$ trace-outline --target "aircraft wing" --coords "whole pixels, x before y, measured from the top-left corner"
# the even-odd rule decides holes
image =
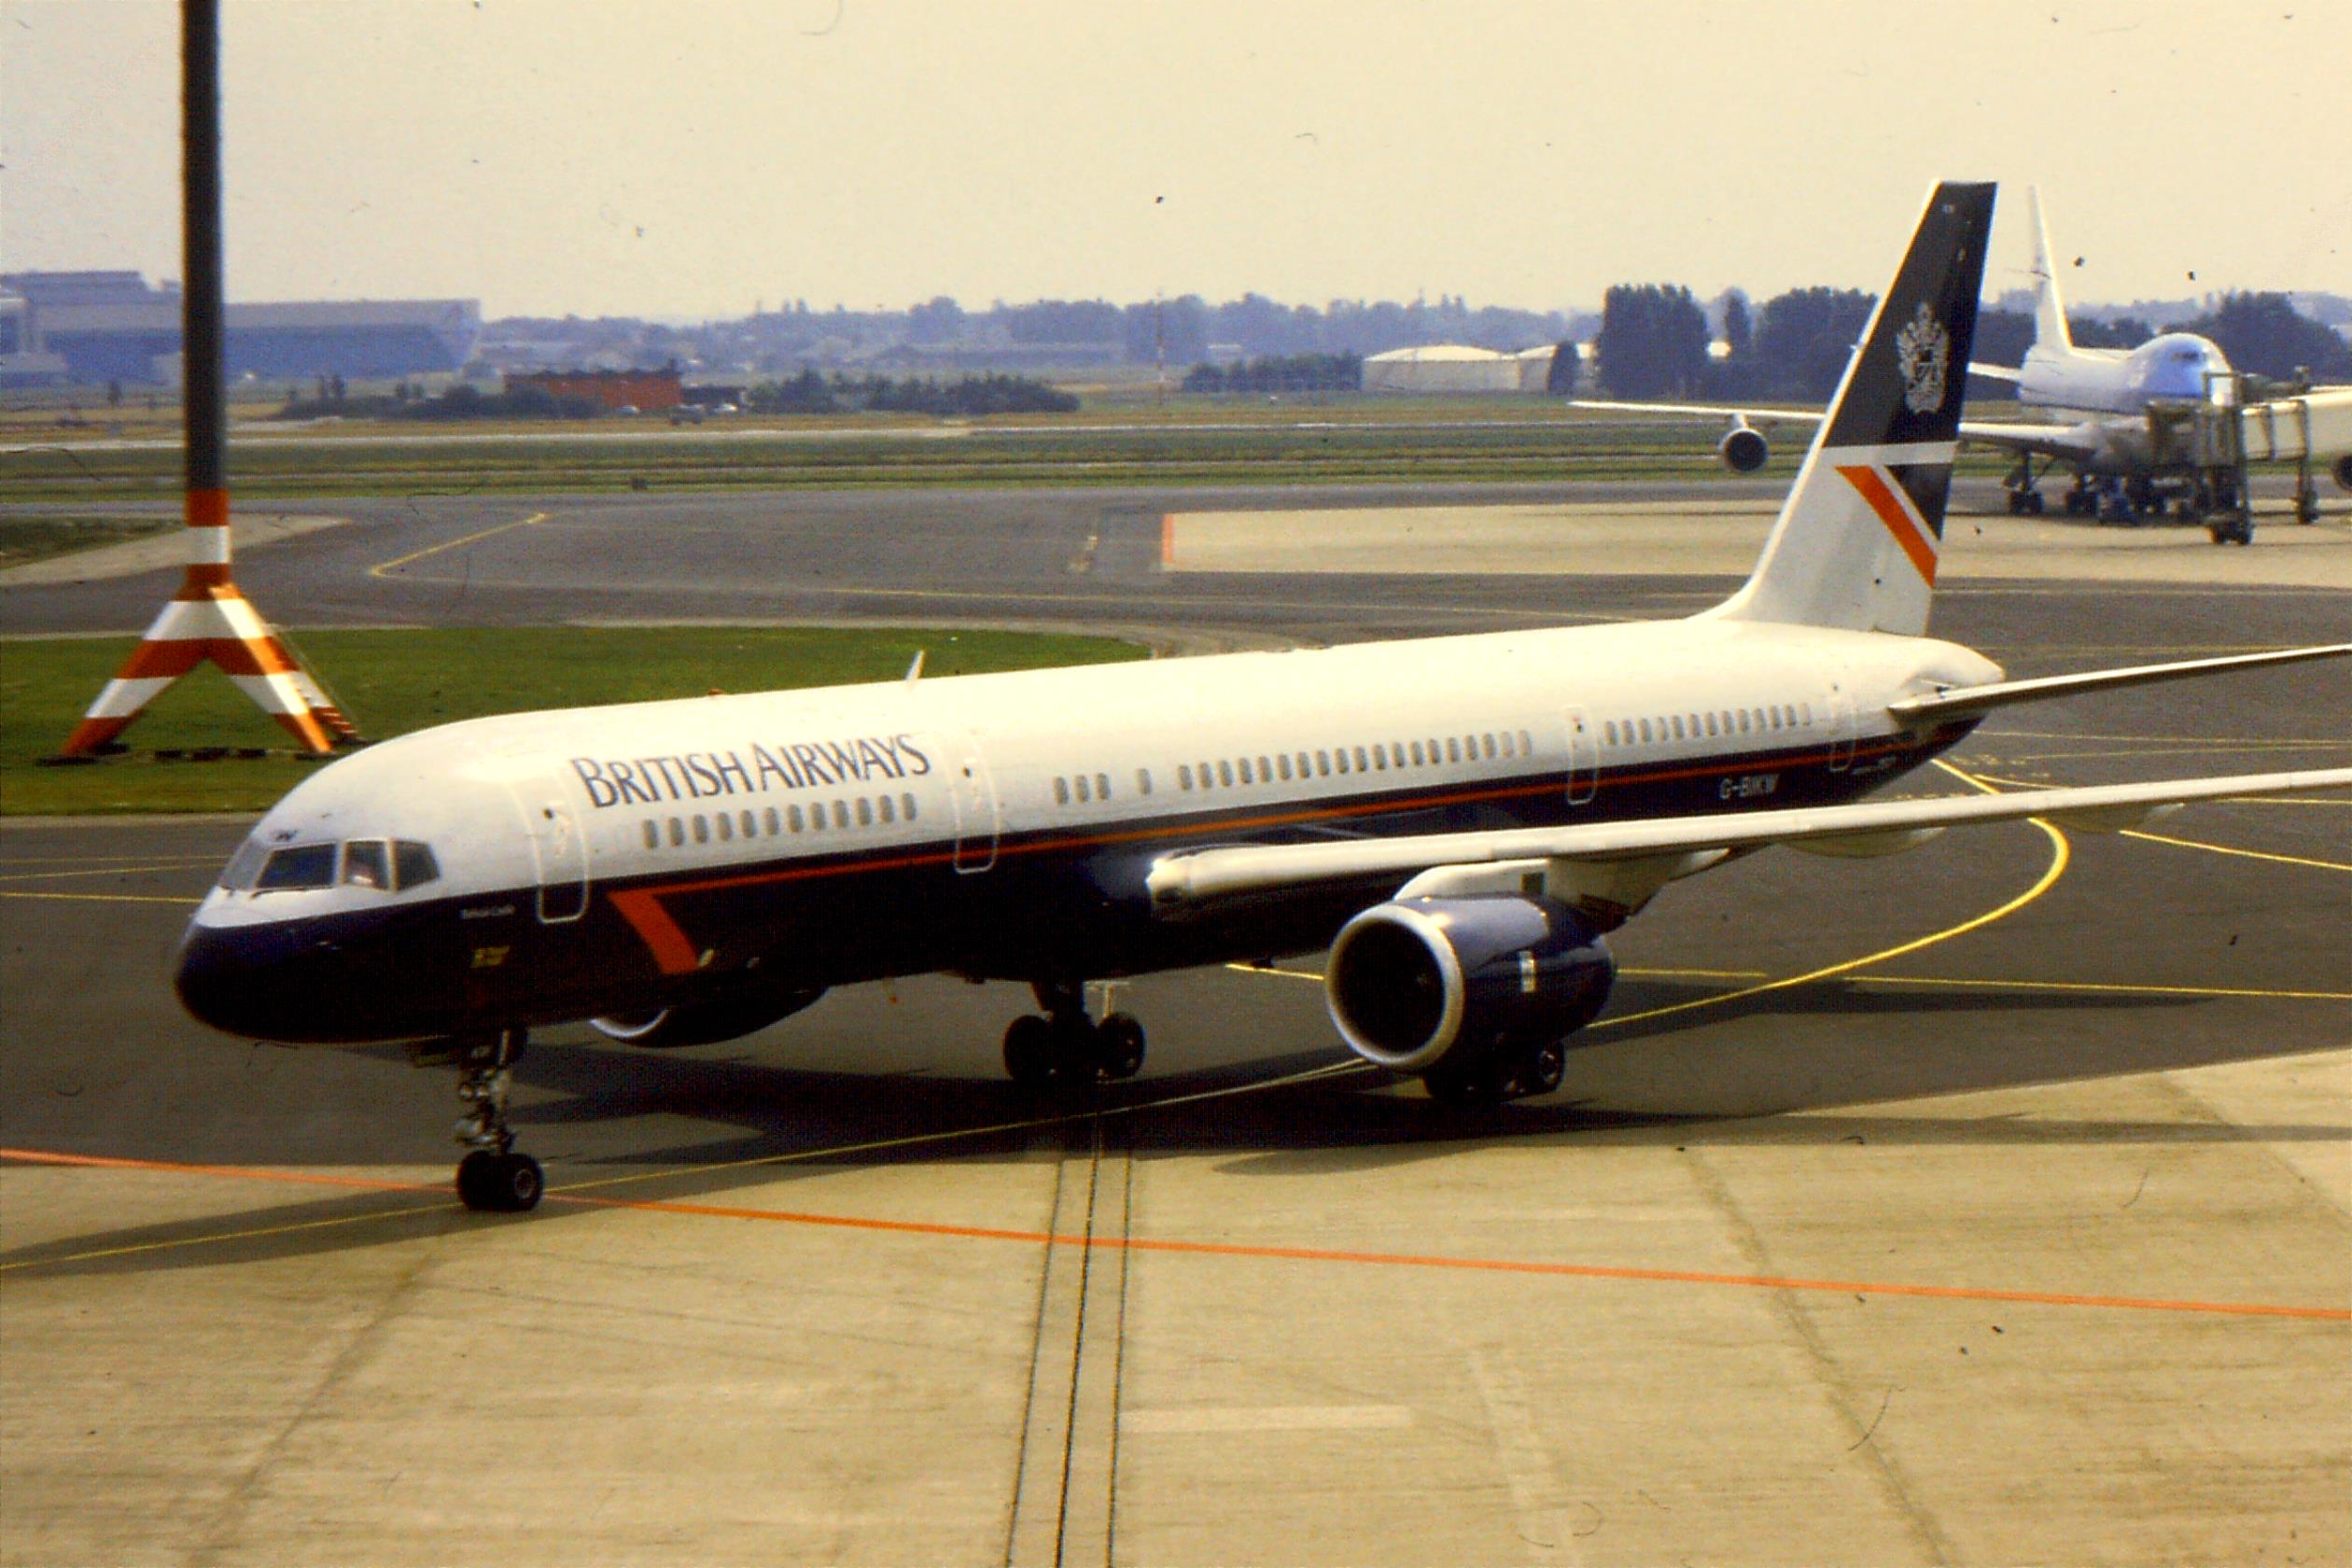
[[[2052,425],[1972,421],[1963,420],[1959,426],[1959,437],[1963,445],[2028,453],[2064,460],[2089,462],[2101,455],[2098,446],[2080,439],[2075,429]]]
[[[1698,419],[1726,419],[1756,424],[1785,422],[1818,426],[1826,419],[1826,410],[1751,408],[1680,403],[1646,403],[1570,399],[1565,400],[1568,407],[1606,412],[1646,413]]]
[[[2352,643],[2318,646],[2030,679],[1949,689],[1889,703],[1886,710],[1906,722],[1984,712],[2011,704],[2070,695],[2089,691],[2127,687],[2198,676],[2230,668],[2253,667],[2352,655]]]
[[[1220,896],[1480,863],[1556,860],[1577,861],[1647,861],[1788,844],[1833,852],[1874,853],[1917,841],[1945,828],[2046,817],[2065,826],[2115,832],[2189,802],[2227,797],[2352,790],[2352,767],[1851,804],[1677,818],[1293,845],[1213,847],[1171,853],[1154,862],[1146,879],[1155,908],[1168,909]]]

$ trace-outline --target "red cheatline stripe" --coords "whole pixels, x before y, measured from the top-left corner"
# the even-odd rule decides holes
[[[674,1201],[597,1197],[550,1191],[545,1201],[591,1208],[804,1225],[876,1233],[1184,1255],[1418,1268],[1621,1281],[1695,1284],[1871,1295],[2352,1323],[2352,1310],[2303,1305],[2227,1302],[1744,1274],[1254,1244],[1090,1236]],[[0,1149],[0,1158],[31,1163],[233,1177],[372,1190],[446,1191],[436,1185],[229,1167]]]
[[[1938,560],[1935,544],[1924,535],[1918,525],[1875,468],[1862,465],[1838,467],[1837,471],[1855,486],[1897,540],[1928,586],[1934,585]]]

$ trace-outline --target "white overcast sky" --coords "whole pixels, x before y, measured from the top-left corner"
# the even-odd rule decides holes
[[[1928,181],[1943,175],[2005,182],[1989,295],[2024,266],[2023,185],[2039,182],[2076,299],[2176,298],[2228,287],[2352,290],[2352,0],[1792,0],[1738,4],[1033,0],[227,0],[223,27],[229,289],[231,299],[481,297],[487,312],[741,315],[761,301],[900,307],[919,300],[1266,293],[1287,302],[1463,292],[1477,304],[1592,305],[1611,282],[1664,280],[1766,295],[1798,284],[1881,287]],[[176,7],[164,0],[0,0],[0,268],[119,268],[178,276]]]

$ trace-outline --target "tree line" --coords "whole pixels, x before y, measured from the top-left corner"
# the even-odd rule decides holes
[[[840,373],[828,377],[811,368],[791,378],[752,385],[745,392],[744,406],[754,413],[823,414],[867,411],[973,417],[995,414],[1075,412],[1080,399],[1037,378],[1001,374],[967,375],[950,382],[913,376],[896,380],[875,373],[858,378]]]
[[[1745,294],[1733,288],[1718,301],[1726,353],[1712,355],[1709,315],[1686,287],[1669,285],[1621,285],[1608,289],[1595,345],[1597,385],[1610,397],[1825,401],[1833,392],[1876,304],[1875,294],[1849,289],[1810,287],[1788,290],[1753,310]],[[2281,381],[2307,372],[2317,383],[2352,380],[2352,347],[2335,330],[2298,312],[2285,293],[2234,292],[2224,295],[2208,313],[2169,329],[2210,337],[2237,370]],[[2017,366],[2034,339],[2033,317],[2022,312],[1981,309],[1970,357],[1980,362]],[[2068,326],[2077,347],[2133,348],[2158,333],[2152,323],[2130,316],[2099,319],[2076,315]]]

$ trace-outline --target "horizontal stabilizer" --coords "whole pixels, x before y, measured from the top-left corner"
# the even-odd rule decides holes
[[[1209,898],[1505,861],[1548,860],[1605,861],[1843,839],[1851,851],[1901,847],[1899,836],[1924,830],[2063,815],[2116,822],[2126,810],[2150,810],[2205,799],[2352,790],[2352,767],[1853,804],[1694,817],[1306,844],[1221,847],[1169,854],[1154,862],[1146,880],[1155,904],[1165,911]]]
[[[2032,679],[1953,689],[1889,703],[1887,710],[1904,721],[1938,720],[1987,711],[2013,704],[2195,677],[2228,669],[2278,665],[2352,655],[2352,644],[2336,644]]]
[[[2014,368],[1970,361],[1967,367],[1969,374],[1988,379],[2012,383],[2021,382],[2023,373],[2022,368]]]

